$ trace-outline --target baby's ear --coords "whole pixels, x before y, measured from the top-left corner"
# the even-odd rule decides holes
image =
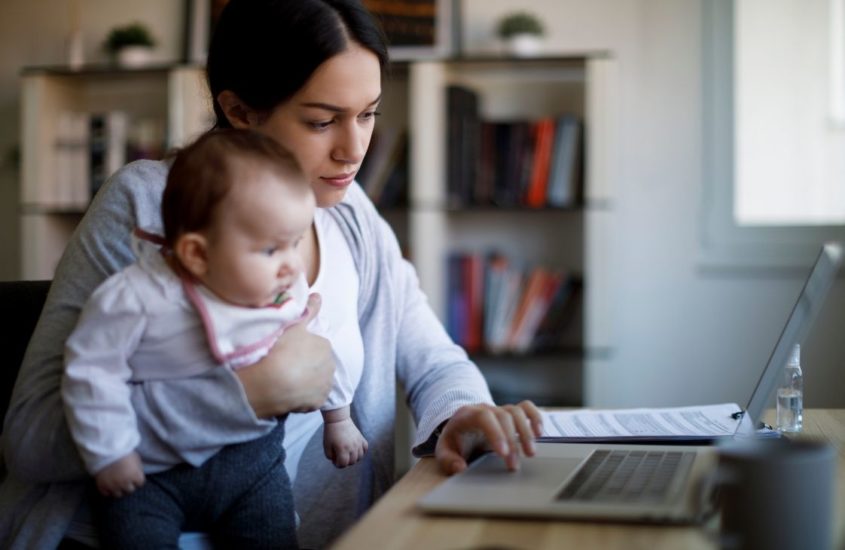
[[[199,278],[205,275],[208,269],[207,252],[207,240],[205,236],[196,232],[190,232],[182,235],[177,239],[174,248],[175,255],[182,267],[195,277]]]

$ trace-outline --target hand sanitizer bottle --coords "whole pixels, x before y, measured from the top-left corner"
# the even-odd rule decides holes
[[[777,430],[783,432],[796,432],[801,431],[803,424],[803,376],[800,364],[800,344],[795,344],[788,362],[784,370],[783,380],[777,391]]]

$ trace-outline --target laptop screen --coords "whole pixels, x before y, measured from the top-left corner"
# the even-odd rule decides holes
[[[779,381],[784,367],[795,344],[802,344],[820,310],[833,283],[842,260],[843,252],[841,244],[835,243],[824,244],[799,296],[746,408],[747,413],[754,424],[759,420],[771,397]]]

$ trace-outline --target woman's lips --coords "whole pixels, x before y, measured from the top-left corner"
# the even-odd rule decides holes
[[[337,187],[345,187],[349,185],[354,180],[355,172],[347,174],[332,176],[322,177],[321,179],[330,185]]]

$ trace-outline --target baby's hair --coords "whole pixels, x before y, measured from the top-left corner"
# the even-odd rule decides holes
[[[214,220],[215,210],[243,174],[244,167],[273,171],[286,185],[302,188],[304,192],[310,192],[310,186],[294,156],[272,138],[255,131],[229,128],[209,131],[188,146],[178,151],[170,169],[162,200],[162,214],[165,242],[171,249],[182,234],[208,229]]]

